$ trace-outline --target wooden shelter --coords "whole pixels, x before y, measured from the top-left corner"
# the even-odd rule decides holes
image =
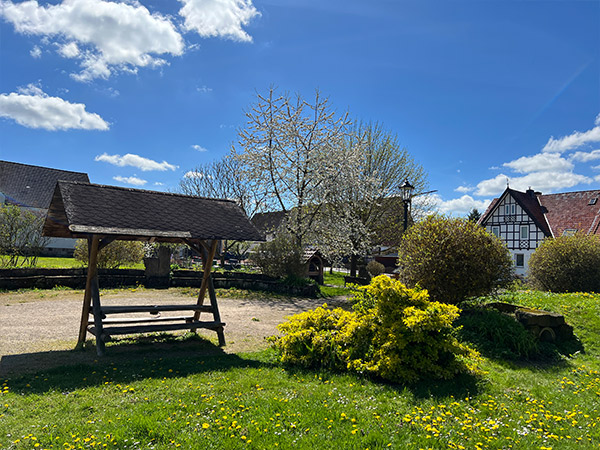
[[[331,265],[323,256],[319,250],[311,248],[306,248],[303,254],[302,262],[306,267],[308,277],[317,281],[317,283],[322,285],[324,282],[324,266]]]
[[[43,235],[54,237],[82,238],[88,240],[89,261],[78,342],[78,346],[83,345],[88,331],[95,336],[98,355],[103,355],[105,351],[105,342],[113,335],[189,329],[193,331],[200,328],[216,330],[220,345],[225,345],[224,333],[211,276],[211,270],[218,243],[221,239],[258,241],[264,239],[234,201],[188,196],[177,194],[58,180],[44,225]],[[116,306],[102,307],[100,300],[97,267],[98,252],[113,240],[131,240],[157,242],[184,243],[203,257],[203,276],[198,298],[195,304],[185,305],[162,305]],[[108,315],[118,314],[147,312],[156,316],[145,318],[128,318],[108,319]],[[186,311],[194,315],[179,317],[157,317],[161,311]],[[213,317],[210,321],[199,320],[202,312],[211,313]],[[203,305],[207,291],[210,299],[209,305]],[[94,324],[90,327],[90,313]]]

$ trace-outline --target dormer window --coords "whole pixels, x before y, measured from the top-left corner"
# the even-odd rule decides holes
[[[578,229],[565,229],[562,234],[562,236],[572,236],[576,234],[577,230]]]
[[[593,198],[589,199],[588,205],[595,205],[597,202],[598,198]]]

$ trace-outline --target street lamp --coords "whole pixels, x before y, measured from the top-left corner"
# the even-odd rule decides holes
[[[411,204],[412,196],[414,190],[414,186],[412,186],[406,178],[404,182],[400,187],[400,189],[404,206],[404,231],[406,232],[408,225],[408,214],[409,208]]]

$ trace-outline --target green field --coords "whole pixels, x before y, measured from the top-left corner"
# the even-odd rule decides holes
[[[480,363],[481,376],[464,376],[450,381],[423,381],[415,385],[393,385],[359,376],[281,367],[272,351],[233,355],[223,354],[209,342],[190,337],[162,350],[152,345],[135,345],[135,351],[121,351],[132,344],[117,344],[107,357],[88,365],[58,368],[34,374],[0,380],[0,448],[128,448],[301,449],[465,448],[570,449],[600,448],[600,294],[550,294],[526,291],[504,295],[504,300],[563,313],[584,348],[573,355],[531,360],[511,360],[483,357]],[[189,351],[177,351],[179,345]]]

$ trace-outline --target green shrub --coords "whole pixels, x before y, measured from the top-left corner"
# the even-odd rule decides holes
[[[282,362],[308,367],[346,370],[374,375],[395,382],[413,382],[425,377],[450,378],[457,374],[471,371],[467,357],[476,357],[476,352],[460,343],[452,336],[452,322],[459,316],[459,309],[452,305],[429,301],[427,291],[409,288],[383,275],[373,279],[370,285],[358,288],[356,304],[352,313],[338,308],[331,310],[325,306],[293,316],[277,327],[282,335],[270,339],[279,354]]]
[[[474,308],[468,310],[464,310],[456,323],[459,327],[457,333],[461,341],[467,341],[473,345],[483,354],[489,357],[495,358],[516,360],[537,357],[540,353],[536,338],[519,323],[515,318],[492,309],[482,308]]]
[[[409,286],[420,286],[427,289],[432,299],[441,302],[455,304],[470,298],[489,294],[511,282],[513,267],[511,257],[505,245],[496,237],[487,233],[484,228],[464,219],[452,218],[434,215],[410,228],[405,235],[399,249],[399,261],[400,279]]]
[[[372,260],[367,264],[366,269],[372,278],[373,277],[379,276],[385,272],[385,266],[382,264],[374,260]]]
[[[298,246],[293,237],[283,234],[279,234],[276,238],[271,241],[260,244],[250,255],[250,261],[259,268],[263,274],[275,277],[285,277],[289,276],[306,277],[306,267],[302,262],[302,249]]]
[[[99,251],[97,263],[98,268],[116,269],[123,265],[133,265],[141,262],[144,255],[143,243],[135,241],[122,241],[118,240],[110,243],[106,247]],[[84,239],[79,239],[76,244],[74,254],[74,258],[85,265],[88,265],[88,242]]]
[[[555,292],[600,292],[600,237],[595,235],[586,235],[581,232],[574,235],[547,239],[538,247],[529,260],[529,279],[539,289]]]

